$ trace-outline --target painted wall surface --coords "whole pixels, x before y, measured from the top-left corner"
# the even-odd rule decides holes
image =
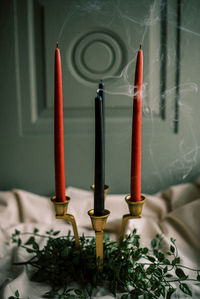
[[[53,111],[54,79],[53,75],[54,51],[57,39],[59,41],[62,57],[64,104],[65,155],[66,181],[67,185],[88,189],[93,182],[94,168],[94,99],[100,78],[104,80],[106,95],[106,181],[112,193],[129,193],[130,175],[131,123],[134,74],[136,55],[140,42],[143,42],[144,58],[143,114],[142,141],[142,192],[152,193],[172,185],[193,180],[199,175],[200,161],[200,123],[199,119],[200,103],[200,18],[200,4],[199,0],[165,1],[154,0],[94,1],[62,0],[58,1],[46,0],[3,0],[1,4],[0,17],[0,97],[1,101],[0,118],[0,190],[19,188],[46,195],[54,193]],[[175,123],[178,132],[174,133]]]

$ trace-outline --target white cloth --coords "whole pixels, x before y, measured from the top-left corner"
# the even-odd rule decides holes
[[[27,255],[13,245],[8,244],[11,234],[17,229],[23,232],[32,232],[36,226],[42,234],[50,229],[59,230],[64,234],[72,227],[64,221],[56,219],[53,205],[48,198],[40,196],[21,190],[13,190],[8,192],[0,192],[0,298],[5,299],[13,295],[17,289],[20,293],[20,298],[25,299],[29,298],[34,299],[42,298],[42,295],[50,289],[48,285],[36,283],[29,280],[28,274],[24,266],[12,266],[13,261],[24,261]],[[187,184],[174,186],[167,190],[156,194],[152,196],[146,195],[147,199],[143,211],[143,216],[141,219],[129,220],[126,232],[130,234],[134,227],[141,236],[141,245],[149,246],[152,239],[157,234],[161,234],[168,245],[170,237],[175,238],[178,249],[184,265],[195,268],[200,268],[200,179],[193,184]],[[68,212],[74,215],[78,226],[79,234],[94,235],[91,225],[90,219],[87,213],[93,206],[93,196],[92,192],[70,187],[66,189],[66,194],[71,197]],[[117,239],[119,236],[122,215],[128,213],[128,208],[124,199],[125,195],[107,195],[106,202],[106,207],[111,213],[108,219],[105,231],[111,234],[112,239]],[[113,298],[113,295],[109,294],[102,288],[100,288],[94,298]],[[193,298],[200,298],[200,286],[193,286]],[[185,298],[184,294],[179,292],[172,298]]]

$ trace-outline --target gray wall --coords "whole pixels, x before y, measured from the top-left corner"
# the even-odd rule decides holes
[[[98,1],[4,0],[1,1],[0,20],[1,35],[0,42],[0,90],[1,98],[0,121],[0,189],[22,188],[36,193],[47,194],[54,192],[53,116],[53,65],[55,43],[59,40],[62,57],[63,77],[66,180],[67,186],[71,185],[87,189],[93,182],[94,154],[94,99],[99,79],[104,78],[106,89],[106,183],[110,185],[110,193],[129,193],[132,98],[132,88],[136,55],[139,43],[143,41],[144,59],[144,82],[142,144],[142,191],[152,193],[174,184],[190,181],[198,176],[200,157],[199,151],[200,141],[199,111],[200,105],[199,93],[200,73],[199,55],[200,51],[200,2],[196,0],[182,0],[181,11],[178,10],[177,1],[167,0],[167,17],[164,19],[165,1]],[[178,81],[179,119],[178,133],[174,134],[175,101]],[[165,102],[165,120],[161,119],[160,112],[161,92]],[[178,30],[180,28],[180,56],[177,62]]]

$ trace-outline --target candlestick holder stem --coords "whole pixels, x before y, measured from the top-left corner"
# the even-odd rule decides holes
[[[76,248],[79,249],[80,247],[80,243],[79,238],[78,231],[75,219],[76,218],[72,215],[67,213],[67,210],[70,199],[71,198],[66,196],[66,201],[64,202],[57,202],[55,196],[51,198],[51,199],[54,204],[55,209],[56,213],[56,219],[62,219],[66,220],[66,221],[71,223],[74,235],[75,243]]]
[[[99,271],[102,271],[103,269],[103,236],[106,223],[108,217],[110,213],[108,210],[104,210],[104,215],[102,216],[95,216],[94,214],[94,210],[89,210],[88,213],[89,217],[90,216],[93,228],[95,232],[96,240],[96,260]]]
[[[97,265],[100,271],[101,270],[103,269],[103,233],[104,235],[103,231],[97,232],[99,231],[95,231],[96,241],[96,257]]]
[[[145,201],[146,200],[144,196],[141,196],[141,201],[137,202],[133,201],[131,201],[131,196],[129,195],[125,197],[125,199],[128,205],[130,214],[127,214],[123,215],[122,220],[121,226],[120,241],[122,241],[123,240],[125,236],[125,232],[127,224],[127,223],[130,219],[134,219],[141,218],[142,216],[142,211],[143,205]]]

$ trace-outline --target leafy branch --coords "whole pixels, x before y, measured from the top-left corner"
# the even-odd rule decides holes
[[[169,249],[165,254],[162,250],[162,239],[158,234],[151,242],[151,248],[144,247],[140,247],[140,236],[136,234],[136,230],[119,243],[111,241],[107,236],[104,241],[104,264],[103,271],[98,271],[96,264],[96,255],[95,238],[80,236],[80,250],[76,250],[74,239],[69,230],[68,236],[58,236],[59,231],[50,230],[44,235],[39,234],[38,229],[34,229],[33,233],[21,233],[17,229],[12,236],[12,242],[17,244],[18,247],[22,248],[32,255],[29,260],[19,263],[14,264],[31,266],[34,271],[32,278],[34,281],[47,283],[51,286],[51,290],[43,295],[44,298],[58,298],[62,299],[66,298],[70,299],[77,298],[89,298],[94,294],[95,290],[98,286],[106,286],[115,297],[117,293],[121,293],[121,299],[132,299],[141,297],[146,298],[159,298],[161,297],[169,299],[176,290],[174,283],[178,284],[180,290],[189,296],[193,296],[188,282],[196,282],[200,281],[200,270],[195,270],[181,264],[174,238],[170,239]],[[40,238],[46,238],[45,246],[41,249],[37,241]],[[69,287],[72,282],[76,282],[80,286],[78,289]],[[22,235],[31,235],[23,244],[22,239]],[[185,270],[194,272],[192,278],[187,275],[184,271]]]

